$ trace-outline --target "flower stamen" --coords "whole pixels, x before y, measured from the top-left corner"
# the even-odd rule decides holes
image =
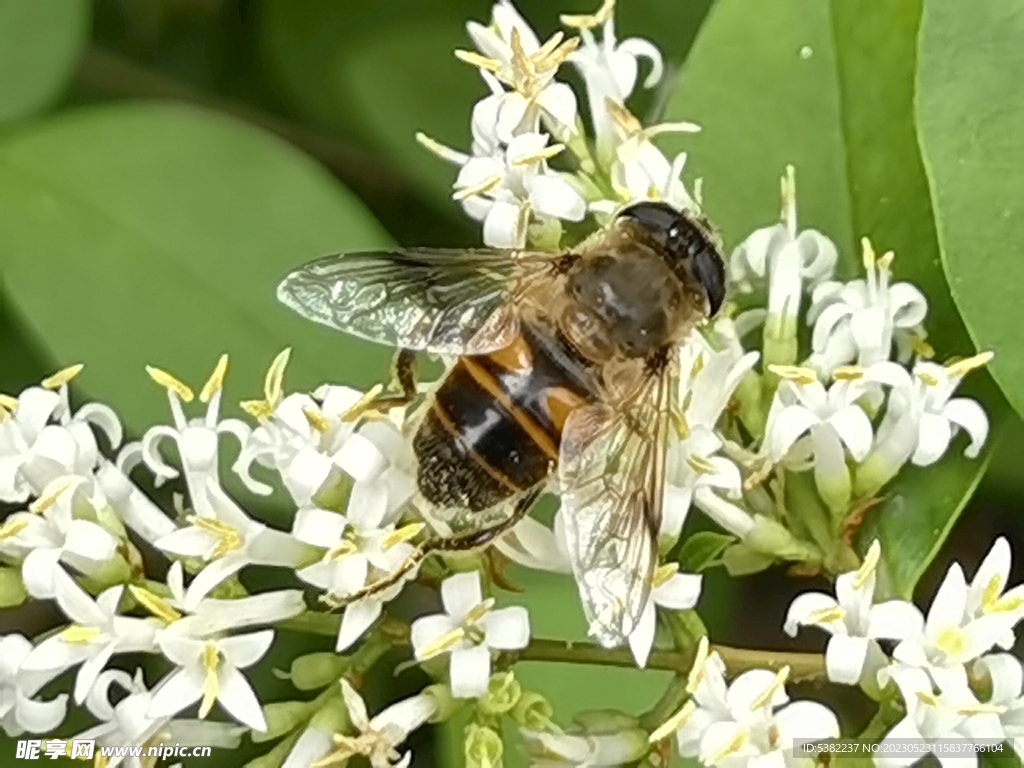
[[[161,620],[164,624],[169,625],[181,619],[181,614],[176,611],[168,602],[146,589],[135,585],[129,585],[128,588],[133,597],[155,617]]]
[[[69,644],[80,645],[88,644],[103,633],[99,628],[91,627],[85,627],[77,625],[71,625],[60,632],[60,636],[63,641]]]
[[[386,535],[381,541],[381,551],[387,551],[401,543],[409,541],[415,538],[426,527],[424,523],[413,523],[404,526]]]
[[[776,694],[783,688],[791,670],[789,666],[783,666],[777,673],[773,681],[761,695],[754,699],[750,706],[750,711],[754,712],[770,705]]]
[[[655,589],[664,585],[678,573],[679,569],[679,562],[668,562],[656,569],[651,579],[651,586]]]
[[[946,366],[946,371],[951,378],[962,377],[973,370],[983,367],[994,357],[994,353],[989,351],[978,354],[969,358],[961,360]]]
[[[200,403],[209,403],[213,396],[222,390],[228,363],[228,355],[224,354],[220,358],[214,370],[202,389],[199,396]]]
[[[605,0],[600,8],[593,14],[583,14],[579,15],[565,14],[560,16],[561,23],[565,26],[578,29],[591,29],[604,24],[611,19],[614,12],[615,0]]]
[[[46,389],[55,391],[67,384],[77,376],[84,368],[84,364],[77,364],[65,368],[46,378],[41,382],[41,386]]]
[[[194,392],[186,385],[169,373],[161,369],[151,366],[146,366],[146,371],[151,378],[158,384],[177,396],[182,402],[189,403],[194,399]]]
[[[452,195],[452,199],[456,201],[461,201],[473,197],[485,195],[499,187],[503,181],[503,175],[496,174],[487,178],[476,184],[461,188],[455,191]]]
[[[696,455],[689,455],[686,460],[691,469],[698,474],[703,475],[714,475],[718,474],[718,468],[707,459]]]
[[[696,705],[692,700],[688,700],[675,714],[671,716],[661,725],[652,732],[649,738],[649,743],[653,744],[663,740],[683,727],[696,710]]]
[[[192,515],[187,518],[188,522],[197,528],[215,539],[216,543],[205,557],[208,561],[222,558],[230,552],[241,548],[243,543],[241,534],[234,528],[218,520],[209,518]]]
[[[817,372],[810,368],[788,365],[769,365],[768,370],[784,379],[791,381],[799,385],[808,385],[818,382]]]
[[[687,692],[694,694],[705,677],[706,667],[710,653],[710,644],[706,635],[700,638],[694,661],[689,674],[686,688]]]
[[[202,658],[202,665],[205,671],[202,699],[198,713],[200,719],[204,719],[211,710],[219,694],[219,680],[217,672],[221,659],[220,651],[214,643],[207,643],[203,649]]]

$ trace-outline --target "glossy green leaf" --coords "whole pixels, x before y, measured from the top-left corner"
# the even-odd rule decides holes
[[[991,372],[1018,413],[1024,413],[1024,341],[1019,331],[1019,284],[1024,275],[1017,251],[1024,236],[1024,226],[1018,214],[1024,202],[1024,110],[1020,98],[1020,83],[1024,68],[1024,8],[1008,0],[983,0],[965,5],[947,0],[926,3],[920,38],[918,125],[933,192],[944,264],[957,305],[978,348],[994,350]]]
[[[840,276],[851,277],[861,272],[859,238],[869,235],[878,251],[895,250],[895,280],[911,280],[929,297],[931,341],[941,357],[972,352],[970,341],[959,319],[939,263],[939,250],[928,186],[916,136],[913,105],[917,34],[921,15],[921,0],[833,0],[783,0],[772,4],[772,13],[757,13],[754,0],[718,0],[699,34],[668,107],[668,119],[692,119],[706,128],[700,135],[665,142],[668,150],[688,149],[691,175],[704,179],[705,207],[731,247],[756,228],[777,220],[779,178],[788,163],[796,167],[799,226],[818,228],[833,238],[840,250]],[[964,448],[959,439],[943,464],[926,470],[907,471],[886,493],[885,501],[870,512],[858,543],[861,552],[876,534],[893,557],[893,590],[906,596],[940,547],[985,469],[987,455],[973,462],[955,454]],[[981,374],[964,392],[981,397],[995,423],[1001,419],[1002,403]]]
[[[737,540],[734,536],[714,531],[698,531],[688,535],[685,539],[676,557],[682,570],[689,573],[699,573],[719,563],[723,552]]]
[[[0,121],[34,114],[50,106],[62,95],[72,76],[81,50],[88,40],[91,6],[88,0],[0,0]]]
[[[221,353],[230,353],[224,408],[237,413],[237,401],[260,397],[267,365],[282,348],[294,347],[285,385],[290,389],[309,389],[327,380],[367,385],[386,376],[389,352],[303,320],[276,303],[275,286],[282,274],[294,265],[327,252],[389,244],[389,240],[360,204],[319,165],[268,134],[210,112],[174,106],[137,104],[83,109],[8,137],[0,145],[0,260],[5,308],[53,368],[83,361],[87,367],[76,382],[83,394],[112,404],[132,435],[169,418],[165,394],[145,373],[146,364],[164,368],[199,391]],[[0,354],[12,340],[2,339]]]

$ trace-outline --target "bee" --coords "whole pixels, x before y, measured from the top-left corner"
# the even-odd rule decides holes
[[[402,393],[381,396],[380,407],[406,405],[418,397],[415,358],[424,352],[455,360],[429,396],[412,433],[419,493],[435,509],[459,509],[482,519],[495,510],[506,510],[497,523],[432,540],[418,549],[418,560],[432,552],[483,547],[513,527],[551,483],[561,496],[570,560],[591,634],[607,647],[621,645],[631,633],[647,601],[654,572],[665,487],[666,454],[672,434],[681,424],[678,349],[698,325],[717,313],[725,298],[725,271],[719,238],[705,218],[660,202],[641,202],[622,209],[610,226],[569,251],[412,249],[327,256],[294,270],[278,285],[278,300],[307,319],[398,349],[394,371]],[[358,594],[397,582],[397,575]]]

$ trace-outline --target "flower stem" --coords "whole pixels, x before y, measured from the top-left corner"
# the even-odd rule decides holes
[[[751,669],[765,669],[776,671],[785,666],[790,666],[790,680],[794,682],[817,681],[826,679],[824,655],[811,653],[780,652],[712,645],[711,650],[719,654],[726,666],[728,675],[732,677]],[[533,640],[521,651],[503,654],[508,663],[527,661],[541,661],[633,668],[637,666],[629,649],[607,649],[595,644],[537,638]],[[692,665],[696,649],[684,651],[655,650],[650,655],[646,668],[688,674]]]

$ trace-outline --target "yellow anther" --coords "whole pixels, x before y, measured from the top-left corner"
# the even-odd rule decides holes
[[[492,191],[501,185],[503,178],[500,174],[496,174],[476,184],[456,190],[452,195],[452,199],[456,201],[461,201],[472,197],[484,195]]]
[[[706,358],[705,354],[702,350],[694,360],[690,373],[690,377],[691,381],[696,379],[701,372],[703,371],[706,365]],[[688,395],[692,395],[692,393],[688,393]]]
[[[266,375],[264,385],[265,400],[275,408],[283,397],[283,377],[290,357],[291,349],[286,348],[273,359]]]
[[[317,410],[311,407],[303,408],[303,414],[307,422],[313,430],[321,434],[326,434],[330,429],[330,422]]]
[[[532,155],[517,159],[512,163],[517,166],[526,166],[546,161],[560,154],[565,148],[565,144],[556,143],[545,148]]]
[[[192,401],[194,397],[192,390],[186,385],[172,375],[161,369],[150,366],[146,366],[146,370],[150,377],[158,384],[179,397],[182,401],[187,403]]]
[[[817,372],[810,368],[790,365],[769,365],[768,369],[779,377],[796,383],[800,385],[807,385],[812,384],[818,381],[818,377]]]
[[[957,714],[964,717],[972,717],[978,715],[992,714],[999,715],[1008,711],[1008,707],[1003,705],[995,704],[985,702],[967,706],[957,710]]]
[[[42,514],[54,506],[62,495],[75,483],[76,478],[70,477],[56,480],[50,483],[44,490],[42,495],[31,503],[28,508],[31,513],[38,514]]]
[[[340,559],[349,555],[356,554],[359,550],[358,544],[348,539],[344,539],[326,552],[323,558],[324,563]]]
[[[679,564],[676,562],[668,562],[656,569],[651,579],[651,584],[652,588],[657,588],[662,586],[674,577],[679,572]]]
[[[916,376],[921,382],[927,386],[933,387],[938,385],[939,383],[938,379],[930,374],[925,372],[917,372]]]
[[[199,398],[202,403],[208,403],[214,395],[222,389],[228,363],[228,355],[224,354],[220,358],[213,372],[201,391]]]
[[[501,68],[501,62],[497,60],[483,56],[475,52],[460,49],[456,49],[454,54],[458,59],[480,69],[491,72],[498,72]]]
[[[776,674],[775,678],[765,691],[751,703],[750,708],[752,712],[769,706],[777,693],[783,689],[790,673],[790,666],[783,666]]]
[[[841,366],[835,369],[832,374],[833,381],[855,381],[861,379],[865,373],[862,367],[849,365],[847,366]]]
[[[373,405],[384,389],[383,384],[377,384],[369,390],[352,406],[339,417],[342,422],[354,422],[366,413],[373,410]]]
[[[565,36],[562,32],[556,31],[530,58],[535,62],[541,61],[555,53]]]
[[[418,143],[432,153],[441,158],[446,160],[450,159],[454,155],[461,155],[457,151],[440,143],[422,132],[417,132],[414,137]]]
[[[16,412],[18,407],[18,400],[14,397],[0,393],[0,407],[5,409],[12,414]]]
[[[466,631],[463,627],[458,627],[446,633],[431,643],[427,644],[419,654],[420,660],[426,660],[435,657],[452,649],[460,643],[466,637]]]
[[[684,414],[681,410],[675,409],[671,409],[671,416],[675,429],[680,440],[685,440],[690,436],[691,432],[688,423]]]
[[[692,700],[688,700],[681,709],[671,716],[661,725],[652,732],[649,738],[649,743],[653,744],[663,740],[673,734],[684,726],[696,710],[696,705]]]
[[[880,544],[876,538],[871,544],[860,567],[853,578],[853,586],[855,590],[859,590],[863,588],[871,577],[875,572],[880,559],[881,549]]]
[[[739,731],[727,745],[718,752],[709,756],[703,761],[705,766],[712,766],[717,765],[725,759],[739,751],[747,741],[748,735],[745,731]]]
[[[691,455],[686,458],[687,463],[693,471],[701,475],[713,475],[718,474],[718,469],[708,460],[702,457],[694,455]]]
[[[421,533],[426,527],[424,523],[413,523],[404,526],[386,535],[381,541],[381,547],[382,551],[387,551],[399,544],[413,539]]]
[[[215,643],[210,642],[205,645],[202,655],[202,664],[205,671],[202,700],[198,712],[200,719],[205,718],[212,708],[219,694],[219,683],[218,670],[221,658],[220,652]]]
[[[915,694],[919,701],[927,706],[931,706],[933,707],[938,706],[939,702],[938,698],[933,693],[922,691],[916,691]]]
[[[63,369],[45,379],[41,383],[42,387],[49,390],[58,390],[77,376],[84,368],[84,364],[77,364]]]
[[[221,558],[233,551],[240,549],[243,543],[241,534],[234,528],[216,519],[193,515],[187,518],[188,522],[197,528],[213,537],[217,542],[206,556],[207,561]]]
[[[623,106],[610,98],[606,98],[605,105],[608,113],[612,121],[627,137],[632,137],[640,134],[643,130],[643,125],[630,111]]]
[[[893,251],[888,251],[878,259],[877,265],[878,271],[890,271],[891,265],[894,259],[895,255]]]
[[[1005,585],[1002,577],[997,574],[991,578],[984,588],[981,600],[981,611],[985,614],[1010,613],[1020,610],[1024,605],[1024,598],[1007,596],[1001,597],[1002,592]]]
[[[864,237],[861,239],[862,249],[862,261],[865,269],[869,270],[873,269],[876,263],[877,259],[869,238]]]
[[[477,605],[468,612],[465,618],[466,625],[474,625],[481,621],[486,614],[492,609],[495,604],[495,598],[487,598]]]
[[[240,407],[246,412],[258,420],[267,420],[273,415],[274,407],[264,400],[252,400],[240,402]]]
[[[951,627],[942,631],[935,640],[935,647],[949,657],[953,658],[960,657],[966,648],[966,641],[960,627]]]
[[[12,412],[5,407],[4,405],[0,404],[0,424],[3,424],[11,420],[12,416]]]
[[[60,637],[65,643],[79,645],[87,644],[102,634],[101,630],[94,627],[84,627],[76,625],[71,625],[60,632]]]
[[[935,350],[925,339],[915,334],[911,339],[912,348],[915,354],[920,358],[927,360],[932,359],[935,355]]]
[[[994,352],[989,351],[978,354],[969,358],[961,360],[946,366],[946,371],[950,377],[961,377],[974,370],[982,367],[989,363],[994,356]]]
[[[804,621],[808,624],[819,625],[829,624],[834,622],[841,621],[846,617],[846,610],[839,606],[835,607],[820,609],[807,615]]]
[[[688,676],[687,686],[686,691],[692,694],[696,692],[704,678],[706,671],[706,667],[710,653],[710,644],[707,636],[702,636],[699,641],[697,650],[694,661]]]
[[[0,526],[0,541],[6,540],[15,537],[28,527],[28,521],[23,519],[22,520],[10,521],[6,522]]]
[[[169,625],[181,619],[181,615],[165,600],[146,589],[133,585],[129,585],[128,589],[135,599],[153,615],[165,624]]]
[[[580,29],[591,29],[601,25],[610,20],[614,12],[615,0],[604,0],[603,4],[594,14],[584,15],[572,15],[566,14],[560,16],[560,20],[563,25],[568,27]]]
[[[791,165],[787,165],[786,170],[786,174],[780,178],[780,187],[782,207],[780,217],[782,221],[788,223],[795,218],[796,202],[795,168]]]

